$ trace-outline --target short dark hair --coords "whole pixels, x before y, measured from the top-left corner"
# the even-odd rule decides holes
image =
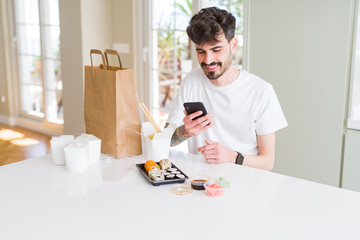
[[[234,37],[235,31],[235,17],[230,13],[225,10],[220,9],[216,7],[210,7],[208,8],[203,8],[196,14],[192,17],[186,30],[189,37],[195,44],[201,44],[209,43],[213,44],[218,42],[219,37],[223,32],[228,42]]]

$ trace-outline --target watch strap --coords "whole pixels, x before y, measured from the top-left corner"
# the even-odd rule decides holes
[[[241,165],[242,165],[244,160],[244,156],[239,152],[237,152],[238,156],[237,154],[236,162],[234,163]]]

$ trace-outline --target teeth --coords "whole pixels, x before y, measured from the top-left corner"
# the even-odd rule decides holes
[[[217,67],[217,65],[213,65],[211,66],[206,67],[211,70]]]

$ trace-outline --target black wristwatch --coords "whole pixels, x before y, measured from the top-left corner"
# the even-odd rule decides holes
[[[234,163],[241,165],[242,165],[244,160],[244,156],[239,152],[237,152],[238,156],[237,154],[236,162]]]

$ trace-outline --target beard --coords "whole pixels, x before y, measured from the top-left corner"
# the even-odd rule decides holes
[[[231,52],[224,63],[220,62],[212,62],[209,64],[207,64],[203,62],[200,64],[205,74],[208,78],[210,80],[216,80],[222,76],[230,67],[232,63],[232,59]],[[209,71],[205,68],[208,66],[212,66],[214,65],[219,65],[219,69],[216,71]]]

